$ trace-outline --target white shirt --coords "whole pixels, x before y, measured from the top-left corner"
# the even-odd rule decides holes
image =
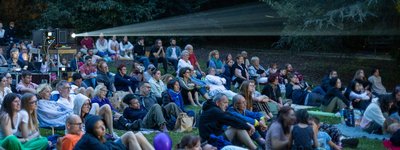
[[[176,53],[176,47],[172,47],[172,51],[171,58],[178,59]]]
[[[0,38],[4,38],[5,30],[4,29],[0,29]]]
[[[21,121],[20,119],[20,122],[27,124],[28,124],[29,120],[29,115],[27,111],[23,109],[24,110],[19,111]],[[18,130],[15,134],[16,136],[21,137],[22,137],[22,134],[20,130]],[[28,134],[28,136],[32,135],[35,131],[30,130]]]
[[[102,39],[101,41],[101,39],[97,39],[96,43],[96,47],[99,51],[104,52],[106,52],[108,48],[108,43],[106,39]]]
[[[4,90],[5,91],[0,91],[0,106],[1,108],[1,104],[3,103],[3,100],[5,96],[6,95],[13,92],[11,90],[9,87],[5,87]]]
[[[182,60],[184,59],[179,59],[178,63],[177,67],[178,65],[177,69],[178,67],[177,74],[179,74],[179,71],[181,68],[188,67],[193,70],[193,67],[189,60],[188,61]]]
[[[60,97],[57,102],[58,103],[65,106],[70,109],[72,110],[74,107],[74,97],[71,95],[69,95],[69,99],[68,99],[61,97],[61,94]]]
[[[110,39],[108,43],[108,49],[111,54],[115,54],[116,52],[117,51],[111,48],[113,47],[119,47],[119,45],[118,41],[115,40],[115,41],[111,39]]]
[[[16,122],[14,122],[15,127],[16,128],[12,129],[12,134],[16,134],[18,130],[19,125],[22,120],[20,113],[18,113],[20,112],[16,113],[17,117]],[[0,139],[6,138],[5,137],[4,132],[2,127],[1,129],[0,127]],[[13,120],[11,117],[10,120]],[[8,115],[7,113],[6,115]]]
[[[361,128],[365,129],[370,123],[370,122],[374,121],[380,125],[383,126],[385,119],[385,117],[384,117],[381,109],[378,103],[378,98],[374,98],[370,104],[366,109],[363,116],[360,124]]]

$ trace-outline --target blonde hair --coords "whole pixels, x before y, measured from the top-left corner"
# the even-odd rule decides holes
[[[37,87],[36,92],[39,97],[38,98],[42,99],[41,92],[42,92],[46,89],[50,89],[48,90],[52,91],[52,87],[48,84],[41,84]]]
[[[94,91],[94,96],[98,96],[100,93],[102,88],[107,88],[105,85],[101,84],[99,85],[97,85]]]
[[[214,55],[214,58],[216,54],[219,54],[219,51],[217,50],[213,50],[209,53],[208,60],[212,60],[211,59]]]

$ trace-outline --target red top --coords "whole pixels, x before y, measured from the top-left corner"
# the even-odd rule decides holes
[[[97,70],[95,66],[88,66],[85,64],[79,68],[79,70],[80,72],[86,74],[84,75],[89,75],[89,74],[97,72]]]
[[[193,67],[196,68],[197,68],[196,63],[197,63],[197,59],[194,53],[190,53],[192,54],[189,54],[189,60]]]
[[[384,147],[388,149],[389,150],[400,150],[400,147],[396,146],[394,146],[390,140],[384,140],[383,143]]]
[[[95,48],[93,46],[94,42],[92,38],[90,37],[88,37],[87,41],[84,37],[84,39],[82,39],[80,43],[82,47],[84,46],[85,44],[86,48],[91,49]]]

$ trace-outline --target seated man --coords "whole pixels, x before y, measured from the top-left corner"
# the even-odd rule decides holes
[[[74,85],[78,87],[78,88],[82,87],[86,89],[87,88],[89,87],[83,82],[83,78],[81,74],[77,73],[74,73],[72,76],[73,81],[69,84]]]
[[[27,71],[23,71],[25,72],[22,72],[22,77],[20,82],[16,87],[17,92],[21,94],[28,93],[36,94],[36,89],[38,86],[38,85],[30,81],[32,81],[32,76],[31,72]]]
[[[80,140],[83,135],[82,128],[82,121],[80,117],[77,115],[73,114],[69,116],[68,117],[66,120],[66,129],[67,133],[62,139],[61,149],[64,150],[72,150],[75,146],[76,143]]]
[[[130,97],[124,98],[124,102],[131,106],[124,111],[124,117],[132,121],[134,121],[138,119],[142,119],[144,121],[140,124],[145,128],[158,129],[166,131],[166,121],[170,118],[169,114],[177,118],[180,113],[183,112],[179,108],[175,103],[169,103],[162,107],[157,103],[156,97],[152,94],[150,90],[151,86],[148,82],[143,82],[140,87],[140,93],[136,99],[138,99],[137,103],[136,101],[130,101],[135,98]],[[163,109],[165,109],[165,114],[163,113]],[[154,118],[148,118],[150,117],[156,117]],[[154,122],[155,119],[158,122]]]
[[[209,95],[212,97],[219,93],[223,93],[229,98],[227,99],[232,99],[237,93],[234,92],[225,88],[224,84],[226,84],[226,82],[225,78],[221,78],[221,77],[215,75],[216,73],[216,69],[214,68],[209,68],[209,70],[208,75],[204,78],[207,80],[205,80],[207,84],[209,87]]]
[[[239,118],[227,112],[226,112],[229,102],[227,97],[223,94],[218,94],[212,99],[214,100],[209,100],[204,104],[203,108],[203,112],[200,117],[199,128],[199,133],[203,141],[209,141],[212,134],[213,135],[218,136],[222,136],[228,138],[224,140],[234,141],[233,140],[240,142],[246,146],[250,149],[256,149],[257,147],[253,142],[250,137],[255,132],[255,128],[250,124],[245,122]],[[223,128],[223,126],[229,126],[225,131]]]
[[[143,64],[146,69],[150,63],[149,60],[149,59],[146,55],[146,53],[144,43],[144,39],[143,37],[139,37],[137,40],[137,43],[134,45],[133,52],[135,56],[134,59]]]
[[[84,38],[80,41],[81,46],[82,46],[80,50],[82,52],[85,54],[87,54],[88,50],[93,49],[95,47],[94,42],[94,40],[85,33],[85,34]]]
[[[287,99],[292,99],[292,101],[294,104],[311,106],[320,106],[324,96],[321,95],[317,93],[311,92],[310,89],[301,85],[297,75],[293,74],[289,74],[288,77],[290,81],[290,82],[285,85],[286,89],[286,93],[285,94]]]
[[[80,67],[79,70],[81,74],[82,78],[83,78],[86,85],[94,88],[97,84],[96,82],[97,72],[96,66],[94,64],[92,58],[93,60],[93,58],[89,56],[85,58],[85,64]]]
[[[58,103],[66,107],[67,108],[72,110],[74,107],[74,97],[70,95],[71,86],[70,85],[66,80],[61,80],[58,84],[57,82],[56,88],[58,91],[60,96],[57,102]]]
[[[139,82],[137,79],[127,75],[127,69],[125,65],[123,64],[122,64],[117,67],[118,72],[114,77],[114,84],[116,91],[122,91],[134,93],[136,90]]]
[[[380,70],[378,68],[374,68],[376,69],[373,69],[372,74],[368,79],[368,81],[371,83],[372,87],[371,85],[372,93],[375,95],[383,95],[388,94],[388,93],[382,83],[382,79],[380,75]]]
[[[166,55],[167,61],[171,62],[173,65],[176,72],[177,70],[178,60],[179,60],[181,53],[181,49],[180,47],[176,45],[176,40],[173,38],[171,38],[170,41],[171,46],[168,47],[166,51]]]

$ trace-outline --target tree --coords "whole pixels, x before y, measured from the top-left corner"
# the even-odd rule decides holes
[[[280,17],[287,18],[280,41],[275,44],[276,47],[287,48],[294,50],[327,50],[337,48],[343,48],[343,40],[348,36],[360,35],[364,36],[392,34],[394,30],[398,29],[399,21],[399,15],[398,11],[400,7],[399,3],[395,1],[361,0],[338,0],[334,1],[312,0],[304,1],[282,0],[262,0],[276,10]]]

